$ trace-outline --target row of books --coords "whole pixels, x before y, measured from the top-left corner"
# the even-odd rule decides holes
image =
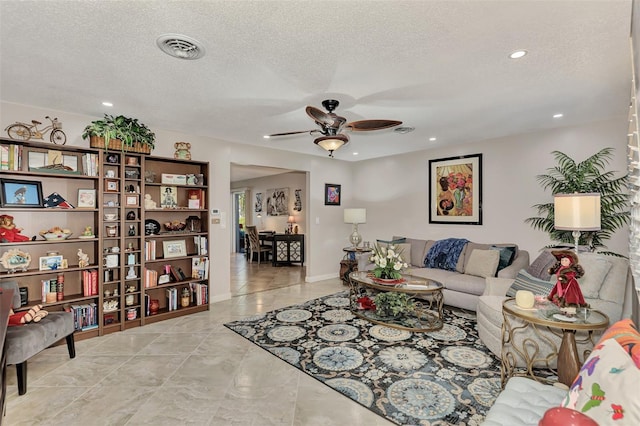
[[[207,255],[208,253],[208,241],[206,236],[194,236],[194,244],[196,248],[196,254],[202,256]]]
[[[7,145],[0,145],[0,170],[21,170],[22,166],[22,145],[12,144]]]
[[[196,305],[202,305],[208,303],[208,285],[205,283],[192,282],[190,284],[192,296],[192,302],[195,302]]]
[[[145,260],[156,260],[156,248],[157,244],[156,240],[147,240],[149,241],[145,241]]]
[[[82,270],[82,276],[83,296],[87,296],[98,295],[98,270],[94,269],[89,270]]]
[[[178,308],[178,289],[174,287],[170,287],[165,290],[165,291],[167,298],[167,307],[169,311],[177,310]]]
[[[82,155],[82,162],[84,174],[88,176],[99,176],[99,169],[98,154],[92,153],[86,153]]]
[[[70,305],[66,310],[74,313],[74,325],[76,330],[84,331],[86,330],[93,329],[98,327],[98,311],[96,303],[91,303],[87,304],[75,305]]]
[[[145,268],[144,271],[144,287],[147,288],[156,287],[158,284],[158,275],[159,275],[157,271],[151,269]]]

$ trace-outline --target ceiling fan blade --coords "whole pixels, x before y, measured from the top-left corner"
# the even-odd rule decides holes
[[[307,133],[310,134],[316,133],[321,131],[314,129],[313,130],[297,131],[278,133],[277,133],[264,136],[267,138],[283,136],[284,136]]]
[[[379,120],[374,119],[370,120],[363,120],[351,122],[345,126],[353,131],[369,131],[386,129],[400,125],[403,121],[391,120]]]
[[[318,124],[322,126],[330,126],[334,124],[334,119],[331,115],[320,110],[312,106],[306,106],[306,113]]]

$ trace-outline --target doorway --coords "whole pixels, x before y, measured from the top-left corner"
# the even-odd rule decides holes
[[[236,253],[244,253],[246,248],[245,237],[245,233],[246,219],[245,214],[246,198],[245,191],[236,191],[232,193],[233,205],[233,222],[232,227],[233,231],[232,240],[232,251]]]

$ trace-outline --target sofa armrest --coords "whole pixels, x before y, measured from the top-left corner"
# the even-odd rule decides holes
[[[501,278],[515,278],[521,269],[525,269],[529,267],[529,252],[522,250],[520,250],[517,257],[514,260],[509,266],[503,269],[498,272],[497,276]]]
[[[507,291],[513,283],[514,279],[510,278],[490,277],[486,277],[486,285],[482,296],[505,296]]]

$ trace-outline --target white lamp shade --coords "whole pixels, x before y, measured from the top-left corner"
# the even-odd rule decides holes
[[[344,209],[344,223],[359,224],[366,223],[366,209],[362,208],[354,208],[350,209]]]
[[[556,230],[589,231],[596,231],[601,229],[601,202],[599,193],[576,193],[572,194],[556,194],[554,197],[554,225]]]

